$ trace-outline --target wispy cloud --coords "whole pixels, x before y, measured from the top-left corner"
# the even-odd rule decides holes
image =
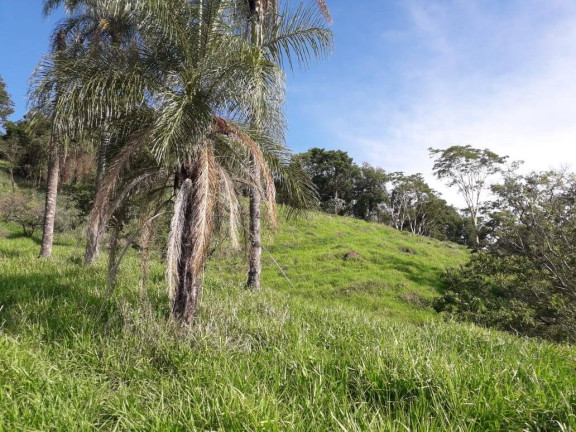
[[[430,178],[431,162],[428,157],[427,147],[443,148],[450,145],[469,144],[479,147],[486,147],[515,159],[525,160],[528,169],[547,169],[576,161],[576,2],[561,0],[446,0],[410,0],[398,4],[407,20],[402,29],[384,30],[381,34],[382,50],[364,55],[389,56],[381,59],[382,70],[373,72],[383,78],[381,87],[356,85],[347,91],[342,89],[340,99],[321,111],[332,112],[327,128],[333,135],[337,145],[348,150],[357,160],[370,162],[390,170],[421,171]],[[394,79],[394,92],[384,83],[389,79]],[[369,95],[362,103],[358,94]]]

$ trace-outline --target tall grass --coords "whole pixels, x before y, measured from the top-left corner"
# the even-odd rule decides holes
[[[200,313],[194,332],[182,333],[169,324],[161,263],[151,262],[149,285],[144,293],[138,289],[138,263],[130,256],[120,274],[118,288],[110,299],[104,297],[106,279],[103,267],[81,268],[82,249],[72,237],[59,236],[52,261],[37,260],[38,240],[21,237],[16,226],[3,225],[4,235],[0,240],[0,430],[80,430],[363,431],[567,431],[576,428],[576,348],[518,338],[465,325],[435,321],[427,308],[404,301],[402,294],[418,291],[424,298],[434,294],[436,275],[449,261],[464,259],[465,253],[443,244],[409,236],[385,237],[385,232],[358,221],[330,218],[288,223],[268,244],[295,285],[291,287],[276,268],[267,267],[262,293],[244,291],[240,265],[235,257],[222,257],[211,263]],[[359,292],[342,293],[355,283],[381,280],[380,287]],[[341,254],[349,249],[358,250],[363,259],[343,262]],[[383,245],[380,252],[368,250],[369,240]],[[395,274],[392,270],[401,259],[408,268]],[[292,248],[302,237],[311,237],[309,244]],[[339,279],[324,273],[340,266]],[[410,260],[401,250],[410,247]]]

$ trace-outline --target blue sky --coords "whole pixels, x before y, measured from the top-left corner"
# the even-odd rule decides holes
[[[329,59],[289,75],[286,112],[289,124],[288,144],[298,152],[314,146],[346,150],[359,163],[365,161],[391,171],[422,172],[439,189],[445,189],[431,179],[427,148],[463,144],[489,148],[512,158],[525,160],[527,169],[543,169],[573,164],[576,159],[576,4],[573,0],[357,0],[327,0],[334,18],[335,51]],[[0,71],[17,105],[16,119],[24,113],[27,80],[41,55],[46,51],[53,20],[41,17],[41,0],[0,0],[0,37],[3,42]]]

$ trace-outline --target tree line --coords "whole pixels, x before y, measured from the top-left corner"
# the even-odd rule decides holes
[[[405,230],[415,234],[429,236],[437,239],[465,244],[470,244],[475,230],[469,219],[461,215],[457,209],[442,199],[440,194],[428,185],[422,174],[406,174],[402,172],[388,172],[381,168],[364,163],[359,167],[345,151],[314,148],[295,156],[290,163],[301,167],[307,172],[317,189],[319,198],[319,207],[326,212],[343,216],[348,216],[388,225],[400,230]]]

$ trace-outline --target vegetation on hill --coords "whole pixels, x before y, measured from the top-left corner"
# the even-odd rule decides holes
[[[328,215],[321,213],[311,213],[307,217],[286,222],[275,232],[269,229],[264,244],[265,248],[263,260],[265,284],[287,294],[332,305],[348,304],[356,306],[366,313],[372,311],[389,316],[403,316],[409,320],[432,317],[431,300],[442,289],[441,274],[448,267],[464,263],[469,255],[463,246],[415,235],[378,224],[355,219]],[[241,257],[226,257],[225,250],[222,258],[215,260],[209,264],[210,271],[227,274],[240,285],[244,264]]]
[[[525,335],[538,336],[558,341],[576,342],[576,175],[566,171],[548,171],[523,175],[508,174],[502,184],[492,187],[497,200],[493,203],[487,231],[491,240],[482,253],[476,254],[468,264],[445,274],[446,291],[436,306],[438,310],[446,311],[458,318]]]

